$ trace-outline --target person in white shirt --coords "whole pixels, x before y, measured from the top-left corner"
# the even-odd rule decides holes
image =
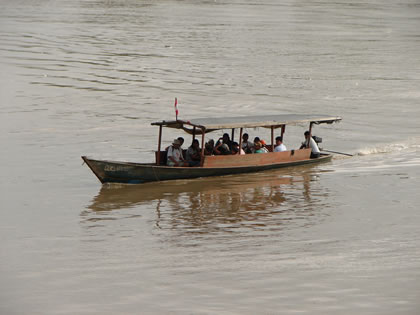
[[[287,149],[285,145],[284,145],[282,141],[282,137],[281,136],[277,136],[279,137],[276,137],[276,148],[275,146],[274,152],[280,152],[287,151]]]
[[[184,138],[182,137],[178,137],[177,140],[179,140],[180,144],[180,148],[182,151],[182,146],[184,142]],[[169,146],[165,148],[165,151],[169,151],[168,150],[170,146]]]
[[[181,143],[178,139],[175,139],[172,144],[168,149],[167,154],[167,165],[170,166],[188,166],[188,165],[184,160],[181,148],[180,149]]]
[[[252,153],[253,145],[253,143],[249,141],[249,135],[246,133],[244,133],[242,137],[242,148],[245,152],[246,153]]]
[[[310,158],[318,158],[320,155],[320,151],[317,144],[313,138],[310,135],[309,131],[305,131],[304,135],[306,140],[302,143],[301,149],[303,148],[307,148],[308,146],[308,140],[309,142],[309,146],[311,149],[311,154]]]

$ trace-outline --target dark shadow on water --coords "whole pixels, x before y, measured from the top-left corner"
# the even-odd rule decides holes
[[[131,212],[131,217],[141,216],[144,211],[149,212],[151,208],[155,210],[155,226],[164,229],[184,228],[199,233],[235,227],[251,227],[256,228],[269,226],[273,224],[286,224],[292,220],[298,220],[303,225],[311,223],[307,218],[318,217],[328,206],[328,193],[318,179],[320,171],[313,167],[299,167],[294,169],[222,177],[204,178],[193,180],[160,182],[140,185],[103,185],[86,210],[81,213],[84,221],[97,222],[103,220],[110,220],[110,215],[116,221],[120,216],[126,218],[123,213]],[[132,216],[134,208],[136,215]]]

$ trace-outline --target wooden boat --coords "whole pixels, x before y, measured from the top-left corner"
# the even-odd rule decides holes
[[[201,119],[165,121],[155,122],[151,124],[159,127],[158,149],[155,153],[156,159],[154,163],[140,163],[100,160],[91,159],[84,156],[81,157],[102,183],[126,183],[135,184],[158,181],[227,175],[262,171],[291,166],[324,162],[331,160],[331,154],[322,154],[317,158],[310,158],[311,149],[301,149],[282,152],[274,152],[274,130],[280,128],[283,137],[287,125],[293,125],[305,123],[309,123],[309,131],[311,135],[313,125],[326,123],[330,124],[341,120],[341,117],[296,115],[290,114],[286,115],[271,115],[242,117],[205,118]],[[240,129],[239,144],[241,148],[243,128],[254,128],[263,127],[271,129],[271,144],[267,146],[271,152],[263,154],[229,155],[204,155],[204,145],[202,145],[200,166],[194,167],[176,167],[166,166],[166,151],[161,150],[162,127],[180,129],[192,135],[194,140],[196,136],[201,135],[201,143],[205,144],[205,137],[207,133],[223,129],[232,129],[231,139],[234,140],[235,129]]]

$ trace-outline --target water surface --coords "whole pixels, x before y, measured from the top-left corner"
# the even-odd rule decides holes
[[[335,314],[419,314],[420,242],[419,227],[420,147],[419,128],[420,6],[416,0],[347,2],[341,1],[73,1],[3,1],[0,5],[0,137],[3,149],[0,159],[1,182],[0,313],[9,314]],[[158,131],[150,122],[174,118],[173,101],[177,96],[181,118],[213,117],[281,113],[335,114],[344,118],[340,124],[315,127],[315,134],[323,138],[323,148],[355,154],[352,158],[337,156],[331,163],[252,174],[143,185],[101,185],[79,156],[148,162],[155,151]],[[289,149],[299,147],[306,126],[288,127],[284,140]],[[249,129],[248,134],[269,139],[270,131]],[[164,131],[164,146],[181,134]]]

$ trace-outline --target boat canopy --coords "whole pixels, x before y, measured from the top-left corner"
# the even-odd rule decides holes
[[[303,123],[319,124],[326,123],[330,124],[341,120],[341,117],[334,116],[318,115],[286,114],[281,115],[264,115],[248,116],[230,117],[208,118],[200,118],[188,120],[179,120],[155,122],[151,124],[171,128],[182,129],[189,133],[191,129],[187,127],[199,128],[206,133],[222,129],[247,128],[252,128],[263,127],[272,128],[270,127],[278,128],[285,125],[295,125]]]

